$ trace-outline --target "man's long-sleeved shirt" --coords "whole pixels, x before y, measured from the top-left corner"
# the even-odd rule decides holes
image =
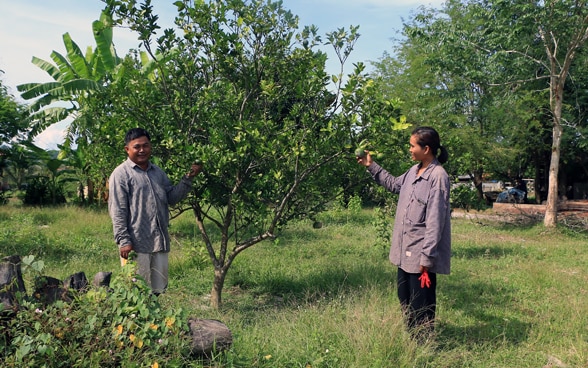
[[[192,181],[184,176],[175,187],[171,182],[163,170],[150,162],[146,171],[127,158],[127,160],[118,166],[112,173],[109,180],[109,189],[108,206],[113,225],[114,238],[119,247],[132,244],[133,250],[139,253],[168,252],[170,248],[170,241],[168,229],[169,223],[169,206],[177,203],[186,197],[192,187]]]
[[[450,274],[451,239],[449,194],[450,186],[448,175],[436,158],[419,177],[418,174],[419,164],[413,166],[405,173],[397,177],[393,176],[374,162],[369,166],[368,170],[376,182],[388,190],[399,195],[392,237],[392,241],[389,258],[391,262],[409,273],[419,273],[421,265],[427,267],[431,273]]]

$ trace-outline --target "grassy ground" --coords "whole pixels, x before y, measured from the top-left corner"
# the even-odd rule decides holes
[[[168,308],[182,307],[195,317],[221,319],[234,333],[234,347],[213,365],[221,367],[583,367],[588,367],[588,297],[587,293],[588,235],[561,228],[548,232],[540,224],[510,225],[488,220],[453,219],[452,275],[438,277],[438,326],[436,339],[422,346],[415,344],[403,329],[395,285],[396,269],[387,262],[387,248],[377,243],[372,210],[365,209],[361,213],[331,212],[322,215],[323,228],[313,230],[312,223],[303,221],[292,224],[274,241],[259,244],[241,254],[229,272],[223,295],[223,307],[217,311],[208,308],[208,295],[212,281],[212,269],[199,241],[193,221],[188,214],[172,221],[172,247],[169,291],[160,298]],[[45,274],[62,279],[82,270],[90,279],[97,271],[119,270],[109,217],[104,210],[84,210],[72,207],[57,209],[27,209],[4,205],[0,209],[0,255],[34,255],[45,262]]]

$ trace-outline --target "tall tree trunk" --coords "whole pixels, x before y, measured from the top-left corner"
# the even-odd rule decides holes
[[[561,122],[561,118],[563,99],[563,82],[561,75],[560,78],[552,78],[551,87],[551,92],[553,120],[553,127],[552,148],[549,173],[548,190],[544,221],[544,227],[555,227],[557,223],[558,197],[558,179],[560,155],[560,148],[563,129]]]
[[[553,139],[552,150],[549,173],[548,187],[548,191],[544,221],[544,226],[549,227],[555,227],[557,223],[557,209],[558,195],[558,173],[559,169],[560,147],[562,128],[560,124],[554,124],[553,131]]]

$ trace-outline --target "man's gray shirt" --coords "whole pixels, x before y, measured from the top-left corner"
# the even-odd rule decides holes
[[[109,213],[113,223],[114,238],[119,247],[132,244],[133,250],[139,253],[168,252],[170,248],[170,240],[168,231],[169,221],[169,205],[173,205],[185,198],[192,188],[192,181],[184,176],[177,185],[173,185],[163,170],[149,162],[147,170],[143,170],[137,165],[128,159],[117,167],[112,173],[109,180],[109,192],[108,203]]]
[[[422,175],[418,176],[419,164],[413,166],[405,173],[397,177],[393,176],[374,162],[367,169],[376,182],[388,190],[399,195],[392,237],[392,242],[389,258],[392,263],[409,273],[420,273],[420,265],[428,267],[430,272],[445,274],[450,274],[451,238],[449,197],[450,191],[450,185],[448,175],[436,158],[425,170]]]

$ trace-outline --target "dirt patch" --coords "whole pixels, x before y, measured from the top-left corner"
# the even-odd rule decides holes
[[[484,220],[489,221],[507,223],[524,223],[543,222],[545,211],[545,205],[529,204],[494,203],[493,208],[482,211],[455,209],[452,212],[452,218],[463,218],[470,219],[474,221],[480,221]],[[582,228],[588,229],[588,200],[579,200],[577,201],[567,201],[559,203],[558,212],[558,219],[564,224]]]

